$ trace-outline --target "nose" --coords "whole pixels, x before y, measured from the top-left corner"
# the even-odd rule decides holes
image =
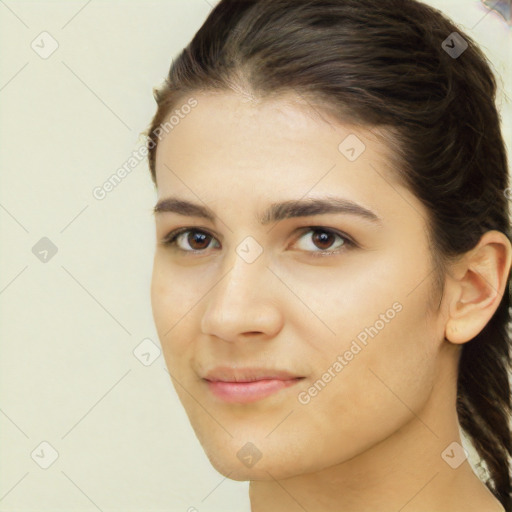
[[[276,295],[276,276],[266,267],[267,262],[263,255],[253,262],[249,264],[235,252],[228,264],[223,267],[222,276],[217,282],[205,299],[206,307],[202,317],[201,328],[203,333],[232,342],[244,340],[258,335],[263,338],[271,338],[279,332],[283,324],[283,318]]]

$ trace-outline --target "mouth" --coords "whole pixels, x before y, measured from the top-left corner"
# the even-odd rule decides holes
[[[294,386],[305,377],[297,377],[286,379],[273,378],[247,381],[244,382],[236,381],[210,380],[204,379],[211,393],[218,398],[229,403],[249,403],[261,400],[282,390]]]

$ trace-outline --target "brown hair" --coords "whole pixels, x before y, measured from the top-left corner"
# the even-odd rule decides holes
[[[148,155],[152,179],[156,186],[155,158],[159,135],[158,128],[181,99],[194,92],[242,89],[259,98],[294,91],[320,108],[334,112],[342,122],[351,121],[360,125],[384,127],[397,157],[396,175],[422,202],[429,212],[428,227],[438,291],[442,294],[446,264],[474,247],[487,230],[499,230],[512,239],[506,191],[508,186],[507,156],[495,103],[496,83],[488,62],[475,42],[439,11],[415,0],[220,0],[193,39],[172,64],[164,85],[154,92],[158,107],[149,129]],[[512,512],[511,479],[508,456],[512,455],[510,423],[511,391],[508,373],[511,367],[510,342],[510,274],[505,293],[497,310],[483,330],[462,348],[458,371],[457,410],[460,424],[484,463],[484,482],[508,512]],[[449,55],[448,48],[461,48],[464,40],[469,45],[459,56]]]

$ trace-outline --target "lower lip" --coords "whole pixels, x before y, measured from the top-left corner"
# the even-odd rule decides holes
[[[211,392],[219,398],[227,402],[236,403],[247,403],[257,401],[273,394],[285,388],[292,386],[303,378],[295,378],[297,379],[284,380],[274,379],[262,380],[250,382],[238,382],[206,381]]]

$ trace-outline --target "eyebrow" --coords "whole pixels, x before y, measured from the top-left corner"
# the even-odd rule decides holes
[[[289,200],[281,202],[272,203],[264,213],[257,220],[263,225],[291,218],[324,214],[339,213],[358,216],[373,223],[382,225],[382,219],[374,212],[357,203],[347,199],[335,197],[327,197],[323,198],[311,198],[299,200]],[[173,197],[168,197],[157,202],[153,209],[154,214],[169,212],[185,216],[204,218],[214,222],[216,218],[215,213],[208,207],[185,200]]]

